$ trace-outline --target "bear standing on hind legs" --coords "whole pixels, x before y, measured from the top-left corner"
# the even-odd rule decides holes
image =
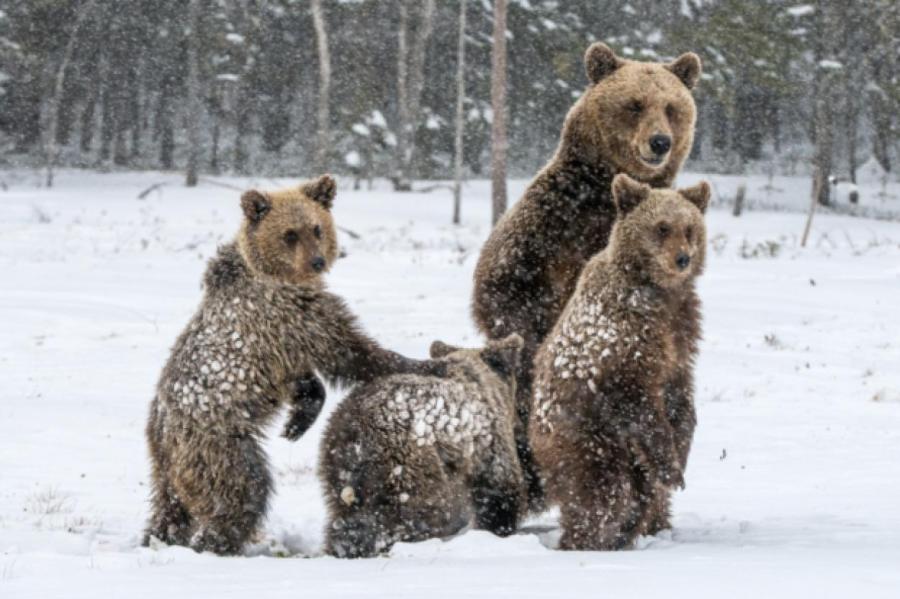
[[[700,334],[700,310],[694,282],[704,269],[705,227],[702,215],[710,195],[706,182],[684,190],[654,190],[620,174],[612,184],[619,214],[608,247],[588,262],[565,309],[538,352],[535,362],[535,406],[531,415],[530,440],[545,486],[547,500],[560,506],[561,549],[618,549],[631,547],[639,534],[653,534],[669,526],[668,504],[672,487],[683,484],[683,475],[695,425],[693,398],[693,366]]]
[[[146,546],[152,536],[164,542],[227,554],[237,553],[252,536],[266,512],[272,483],[267,460],[260,444],[264,429],[284,403],[292,404],[292,412],[283,435],[293,440],[312,424],[324,400],[324,390],[313,374],[315,369],[333,383],[359,382],[398,372],[434,374],[444,366],[411,360],[382,348],[363,333],[342,300],[324,290],[322,276],[337,256],[334,225],[330,210],[335,194],[335,181],[327,175],[297,187],[275,192],[247,191],[240,199],[245,218],[236,242],[221,247],[206,269],[202,304],[176,342],[160,378],[151,406],[146,431],[152,465],[152,513],[143,539]]]
[[[474,277],[473,314],[477,325],[490,339],[499,339],[516,332],[526,340],[517,379],[517,408],[521,417],[516,439],[525,472],[532,509],[540,509],[542,492],[527,440],[527,426],[532,399],[532,364],[535,352],[560,315],[586,262],[606,245],[615,215],[610,189],[613,176],[622,172],[653,187],[670,187],[692,145],[696,107],[690,91],[701,76],[701,62],[694,53],[685,53],[670,63],[645,63],[622,59],[603,43],[595,43],[586,50],[585,65],[590,85],[568,113],[555,155],[528,187],[523,197],[497,224],[482,251]]]

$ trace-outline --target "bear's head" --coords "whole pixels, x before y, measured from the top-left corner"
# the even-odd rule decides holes
[[[695,53],[686,53],[669,63],[636,62],[619,57],[606,45],[598,42],[591,45],[586,52],[584,61],[589,87],[571,112],[567,124],[567,133],[581,136],[581,149],[597,152],[597,158],[611,164],[617,172],[624,172],[641,181],[664,186],[669,185],[691,150],[696,116],[696,107],[691,93],[701,74],[701,61]]]
[[[612,190],[618,214],[610,240],[611,258],[616,266],[625,270],[628,275],[664,288],[674,288],[692,280],[702,272],[705,260],[706,233],[704,215],[710,196],[710,188],[706,181],[685,189],[654,189],[621,173],[613,179]]]
[[[465,380],[473,380],[486,388],[495,388],[499,385],[512,406],[515,394],[515,376],[524,342],[521,336],[515,333],[499,340],[489,340],[484,348],[476,349],[467,349],[449,345],[440,341],[434,341],[430,348],[430,355],[432,359],[445,361],[448,365],[447,378],[457,378]]]
[[[336,191],[336,183],[332,177],[324,175],[295,187],[269,192],[250,190],[242,195],[241,202],[244,218],[238,240],[240,251],[251,270],[256,274],[291,284],[319,284],[323,275],[338,256],[335,227],[331,210]]]

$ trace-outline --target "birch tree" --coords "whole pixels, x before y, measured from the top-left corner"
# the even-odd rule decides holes
[[[419,122],[422,90],[424,86],[424,68],[428,41],[431,35],[435,10],[435,0],[423,0],[419,1],[399,0],[398,45],[398,91],[397,95],[398,111],[397,158],[397,171],[394,178],[394,186],[396,191],[407,191],[411,189],[412,172],[415,156],[415,134]],[[410,6],[420,5],[419,16],[411,47],[408,46],[410,18]]]
[[[46,168],[46,187],[53,187],[54,169],[58,154],[58,143],[57,143],[60,106],[63,94],[66,74],[67,69],[71,61],[75,45],[82,25],[93,9],[97,0],[90,0],[81,7],[53,78],[53,88],[45,107],[45,126],[44,137]]]
[[[463,174],[464,131],[465,79],[465,49],[467,0],[460,0],[459,33],[458,37],[456,82],[457,86],[457,91],[455,121],[454,152],[454,182],[453,195],[454,199],[453,218],[453,224],[459,224],[461,219],[461,190]]]
[[[319,84],[317,110],[317,131],[314,164],[314,174],[321,174],[328,170],[330,111],[331,62],[329,50],[327,29],[322,6],[322,0],[311,0],[311,9],[317,44],[317,50],[319,61]]]
[[[196,186],[198,181],[198,169],[201,151],[200,132],[202,109],[200,94],[199,53],[198,48],[200,41],[200,0],[189,0],[188,11],[188,18],[189,28],[187,34],[187,81],[186,98],[187,110],[186,119],[188,143],[188,156],[186,172],[186,186],[191,187]]]
[[[495,0],[494,5],[491,92],[491,101],[493,114],[491,136],[492,221],[495,225],[507,208],[507,161],[508,143],[506,123],[507,68],[506,37],[507,0]]]

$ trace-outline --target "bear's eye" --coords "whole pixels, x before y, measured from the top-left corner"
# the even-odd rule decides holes
[[[294,230],[289,230],[285,232],[283,237],[284,241],[287,245],[292,246],[296,244],[299,240],[299,234]]]
[[[314,235],[316,239],[321,239],[322,233],[321,227],[319,225],[315,225],[313,229],[313,235]]]
[[[693,236],[693,227],[691,226],[687,226],[685,230],[685,235],[686,239],[688,242],[692,242]]]
[[[631,102],[627,105],[627,110],[635,115],[640,114],[643,110],[643,104],[639,101],[636,100]]]
[[[669,224],[665,223],[658,223],[656,229],[657,236],[661,239],[665,239],[669,236],[671,232],[671,228]]]
[[[670,104],[666,106],[666,114],[669,120],[675,120],[678,115],[677,109],[672,105]]]

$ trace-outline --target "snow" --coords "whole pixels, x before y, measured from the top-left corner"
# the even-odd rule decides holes
[[[626,597],[897,597],[900,592],[900,478],[900,228],[896,222],[818,213],[807,249],[799,248],[809,194],[809,178],[775,177],[766,200],[767,177],[710,176],[720,200],[708,211],[709,265],[700,280],[705,335],[697,368],[698,428],[686,476],[687,489],[674,498],[674,531],[641,541],[638,550],[613,553],[568,553],[547,548],[558,534],[553,511],[529,522],[522,533],[503,540],[475,530],[449,540],[397,545],[388,557],[347,562],[319,555],[325,511],[315,474],[317,446],[327,417],[344,393],[331,389],[322,417],[301,440],[293,444],[276,435],[282,423],[275,422],[268,446],[278,489],[261,540],[239,558],[222,558],[173,547],[137,547],[147,511],[148,464],[142,430],[156,378],[177,335],[197,306],[204,263],[238,228],[238,193],[209,183],[187,190],[176,173],[98,174],[61,170],[53,190],[39,188],[39,173],[5,171],[8,191],[0,192],[0,323],[0,598],[257,596],[276,597],[567,597],[595,595]],[[489,182],[472,181],[464,188],[462,227],[449,225],[453,202],[448,192],[394,194],[383,181],[372,191],[353,192],[349,180],[341,181],[334,209],[338,224],[361,235],[339,238],[348,253],[329,274],[330,288],[345,297],[370,333],[388,347],[422,358],[433,338],[471,347],[480,343],[469,314],[471,279],[480,246],[489,231]],[[742,181],[748,186],[748,211],[734,219],[725,201]],[[271,187],[292,181],[220,179],[233,185]],[[898,184],[889,183],[883,204],[900,204]],[[138,201],[139,192],[160,181],[167,183]],[[512,180],[510,194],[516,198],[527,182]],[[860,183],[861,203],[876,190]],[[686,174],[679,183],[689,185],[702,175]]]
[[[362,161],[360,154],[354,150],[346,153],[344,157],[344,161],[347,166],[355,168],[359,167],[361,165]]]
[[[383,128],[387,128],[387,122],[383,114],[379,110],[374,110],[370,116],[369,123],[373,126]]]
[[[794,6],[787,9],[788,14],[794,17],[801,17],[809,15],[815,12],[815,7],[810,4],[804,4],[800,5]]]

